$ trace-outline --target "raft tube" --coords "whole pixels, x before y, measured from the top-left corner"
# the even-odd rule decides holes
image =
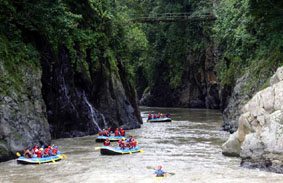
[[[61,160],[62,158],[63,160],[63,155],[61,154],[57,154],[59,155],[52,156],[41,158],[25,158],[24,156],[20,156],[17,160],[18,163],[23,164],[36,164],[49,163]]]
[[[125,148],[124,150],[119,147],[114,147],[104,146],[100,148],[100,153],[103,155],[118,155],[129,154],[142,152],[141,148],[138,146],[134,148],[128,149],[130,148]]]
[[[170,118],[157,118],[148,120],[147,121],[152,123],[156,123],[161,122],[159,123],[166,122],[170,122],[173,120]]]
[[[119,141],[121,139],[125,138],[125,136],[97,136],[96,141],[97,142],[103,142],[107,139],[105,138],[109,138],[110,141]]]

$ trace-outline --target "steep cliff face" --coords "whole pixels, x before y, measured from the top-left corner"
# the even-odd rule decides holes
[[[97,133],[101,129],[109,127],[118,127],[122,126],[126,129],[138,128],[142,122],[139,114],[139,110],[137,105],[135,91],[127,81],[127,75],[124,66],[117,60],[117,66],[112,64],[106,59],[101,57],[95,62],[90,59],[94,56],[91,48],[85,51],[87,55],[85,61],[81,58],[75,61],[71,61],[68,49],[64,46],[60,48],[57,57],[51,50],[47,43],[40,42],[39,47],[42,53],[41,58],[43,73],[42,81],[43,85],[43,95],[47,108],[47,114],[48,120],[51,126],[51,132],[53,137],[67,137],[89,135]],[[84,52],[77,47],[77,53]]]
[[[189,54],[188,58],[188,62],[185,67],[185,71],[183,77],[183,86],[179,90],[178,106],[185,107],[197,108],[201,108],[218,109],[220,105],[219,92],[219,85],[217,81],[215,69],[215,55],[213,46],[211,45],[205,49],[203,53],[193,56]]]
[[[242,113],[239,119],[239,127],[237,131],[231,135],[227,142],[223,146],[223,154],[235,156],[239,156],[243,159],[241,165],[246,167],[261,168],[270,171],[281,173],[283,172],[282,166],[283,146],[282,142],[283,116],[282,106],[283,94],[283,67],[280,67],[270,81],[270,87],[258,92],[242,109]]]
[[[157,75],[156,81],[150,91],[144,95],[140,102],[142,105],[170,107],[171,106],[178,107],[201,108],[217,109],[220,107],[219,84],[217,80],[215,68],[215,64],[216,60],[215,55],[215,50],[212,45],[201,52],[195,53],[192,52],[188,54],[182,70],[179,72],[183,72],[180,86],[174,89],[170,88],[169,82],[168,73],[171,67],[165,63],[161,63],[157,70],[156,69]]]
[[[0,161],[8,160],[12,157],[14,157],[16,152],[34,144],[50,143],[51,137],[49,130],[49,125],[46,118],[46,110],[41,93],[41,71],[39,67],[22,64],[21,66],[10,63],[1,59],[0,66],[0,84],[1,82],[0,93]],[[12,70],[7,67],[12,67]]]
[[[114,15],[110,13],[114,7],[110,2],[102,1],[19,1],[15,2],[5,0],[0,2],[0,117],[0,161],[14,157],[15,152],[36,144],[50,143],[51,138],[70,137],[95,134],[101,129],[107,127],[118,127],[122,126],[127,129],[140,127],[142,122],[137,104],[135,91],[130,82],[127,70],[123,64],[124,60],[118,58],[117,53],[127,52],[123,37],[123,28],[118,21],[114,23],[111,19]]]
[[[241,114],[241,108],[247,103],[250,98],[251,100],[253,93],[254,95],[254,91],[246,92],[245,93],[245,88],[247,84],[249,78],[249,74],[247,72],[246,74],[237,80],[234,88],[233,89],[231,96],[227,96],[228,100],[227,101],[228,103],[223,112],[223,128],[225,131],[229,131],[231,133],[235,132],[238,128],[238,121]]]

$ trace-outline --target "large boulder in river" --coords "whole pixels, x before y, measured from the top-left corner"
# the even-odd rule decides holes
[[[255,167],[267,169],[267,170],[277,172],[283,172],[283,104],[283,79],[282,75],[283,67],[280,67],[270,81],[270,86],[267,88],[257,93],[242,109],[242,114],[239,119],[239,125],[238,129],[223,145],[223,155],[239,155],[242,159],[242,165],[248,167]]]

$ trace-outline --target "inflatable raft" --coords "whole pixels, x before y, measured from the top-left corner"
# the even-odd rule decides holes
[[[156,123],[161,122],[159,123],[166,122],[170,122],[173,120],[170,118],[157,118],[148,120],[147,121],[152,123]]]
[[[125,136],[97,136],[96,141],[97,142],[104,142],[108,137],[110,141],[119,141],[121,139],[125,138]]]
[[[64,158],[64,155],[62,154],[57,154],[59,155],[52,156],[41,158],[25,158],[24,156],[20,156],[17,160],[18,163],[23,164],[36,164],[49,163],[53,162],[58,161]]]
[[[138,146],[134,148],[129,149],[129,148],[122,149],[119,147],[114,147],[104,146],[100,148],[100,153],[103,155],[118,155],[129,154],[142,152],[143,150]]]

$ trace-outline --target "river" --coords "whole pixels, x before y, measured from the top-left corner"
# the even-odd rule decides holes
[[[0,183],[10,182],[45,183],[69,182],[71,183],[84,182],[114,183],[159,182],[186,183],[192,182],[209,183],[241,183],[245,182],[250,183],[283,182],[283,175],[262,171],[255,169],[247,169],[240,167],[240,159],[236,158],[225,157],[221,153],[221,144],[228,138],[229,134],[220,130],[222,120],[221,115],[218,111],[212,110],[187,109],[171,108],[151,108],[141,107],[143,117],[147,111],[156,112],[170,112],[174,121],[171,123],[151,123],[144,122],[143,128],[127,131],[127,134],[132,134],[139,141],[139,145],[144,149],[143,153],[119,156],[101,156],[100,153],[93,149],[101,145],[95,142],[95,136],[89,136],[77,138],[54,139],[53,143],[58,145],[61,151],[67,154],[68,158],[55,163],[36,165],[18,165],[15,160],[8,161],[0,164]],[[160,179],[156,179],[153,174],[153,168],[158,165],[162,165],[164,170],[176,174]]]

